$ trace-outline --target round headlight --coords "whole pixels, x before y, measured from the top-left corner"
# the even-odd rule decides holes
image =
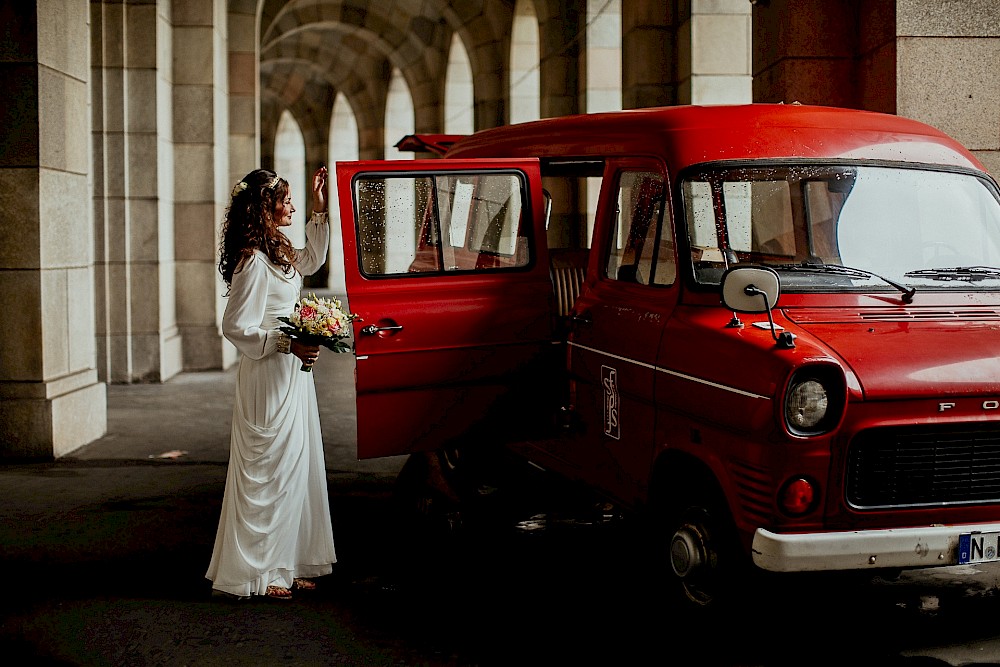
[[[814,379],[807,379],[790,387],[787,396],[785,407],[785,412],[788,425],[793,429],[805,431],[813,430],[824,418],[827,413],[829,402],[827,391],[821,383]]]

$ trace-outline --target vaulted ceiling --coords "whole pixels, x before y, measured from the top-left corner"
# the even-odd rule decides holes
[[[448,54],[453,34],[457,33],[466,47],[474,73],[496,73],[477,80],[476,100],[488,100],[483,108],[488,116],[476,120],[479,127],[501,123],[502,105],[488,103],[502,98],[513,0],[262,0],[259,42],[262,132],[269,135],[282,110],[288,109],[299,123],[308,144],[310,135],[324,136],[336,94],[344,94],[356,115],[361,132],[382,126],[388,82],[393,69],[399,69],[413,97],[418,131],[435,131],[439,127]],[[536,2],[540,13],[548,2]]]

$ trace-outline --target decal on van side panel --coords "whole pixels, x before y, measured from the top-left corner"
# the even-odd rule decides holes
[[[615,439],[620,439],[620,405],[617,381],[617,370],[612,367],[601,365],[602,383],[604,390],[604,434]]]

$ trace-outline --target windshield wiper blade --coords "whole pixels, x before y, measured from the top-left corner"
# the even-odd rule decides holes
[[[958,266],[916,270],[905,273],[906,277],[918,277],[943,281],[966,281],[970,282],[1000,277],[1000,269],[986,266]]]
[[[902,294],[902,302],[911,303],[916,292],[916,288],[907,286],[885,277],[863,269],[835,264],[822,264],[806,262],[799,264],[792,264],[770,265],[770,268],[778,270],[832,274],[857,277],[875,278],[899,290]]]

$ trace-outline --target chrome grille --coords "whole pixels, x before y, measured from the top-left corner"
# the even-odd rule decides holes
[[[962,427],[920,427],[873,429],[857,434],[849,450],[846,483],[846,499],[851,506],[862,509],[877,509],[895,507],[923,507],[956,504],[979,504],[1000,502],[1000,425],[966,425]]]

